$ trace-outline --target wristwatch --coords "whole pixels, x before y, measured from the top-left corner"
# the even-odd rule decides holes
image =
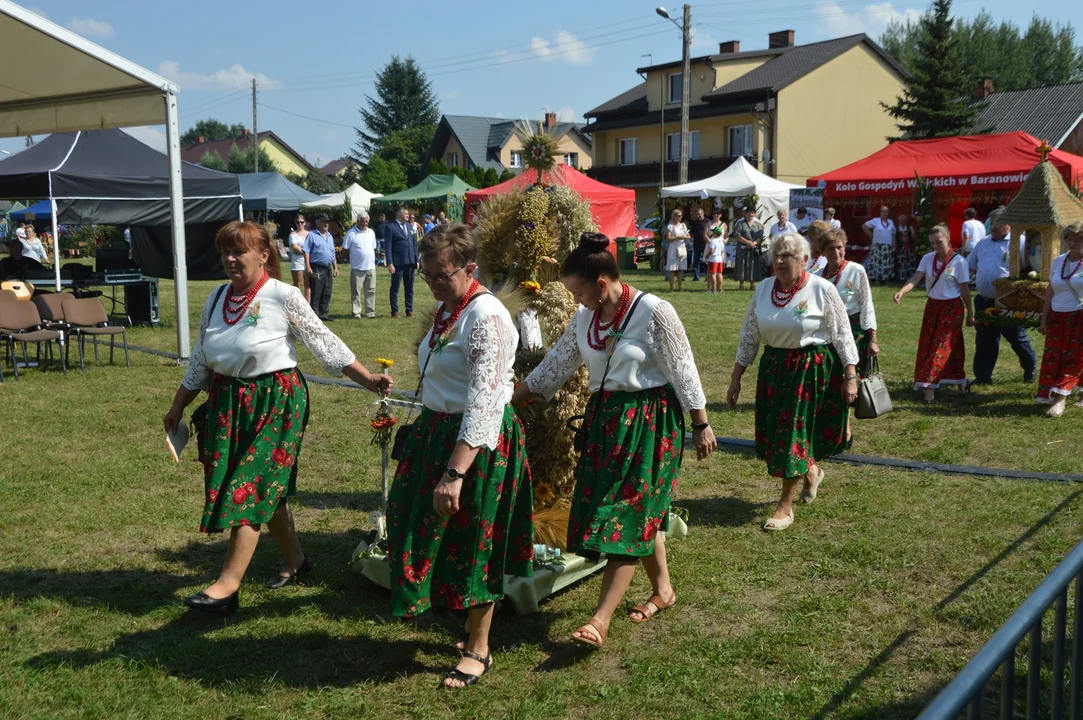
[[[855,380],[859,377],[858,376],[857,374],[845,374],[844,377],[845,380]]]
[[[464,478],[466,474],[451,466],[447,466],[445,473],[448,478],[452,480],[459,480]]]
[[[693,425],[693,430],[698,431],[706,429],[711,426],[708,421],[703,423]]]

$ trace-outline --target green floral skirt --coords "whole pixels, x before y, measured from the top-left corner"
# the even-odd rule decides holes
[[[653,554],[656,532],[667,530],[671,496],[677,485],[683,446],[683,417],[681,407],[672,388],[667,386],[640,391],[606,391],[593,394],[588,408],[589,435],[576,469],[576,482],[570,512],[567,541],[568,551],[590,555],[601,553],[639,557]]]
[[[868,354],[869,338],[867,330],[861,328],[859,313],[849,317],[852,332],[858,352],[859,361],[856,369],[859,377],[865,377],[864,371],[868,360]]]
[[[792,478],[807,474],[810,459],[817,461],[828,458],[848,448],[847,429],[849,411],[841,394],[843,365],[834,348],[828,344],[795,349],[765,347],[759,365],[756,404],[756,450],[759,457],[766,460],[769,473],[774,477]]]
[[[412,618],[436,605],[457,611],[493,602],[503,597],[504,575],[530,576],[533,569],[533,491],[522,426],[511,406],[507,405],[495,451],[482,447],[461,486],[459,513],[444,519],[433,508],[433,491],[443,476],[458,438],[463,415],[422,410],[406,443],[388,497],[388,546],[393,615]]]
[[[200,528],[201,532],[219,532],[235,526],[260,524],[270,520],[283,497],[294,494],[296,486],[297,460],[309,414],[308,389],[301,375],[295,368],[248,379],[214,375],[209,390],[206,421],[200,443],[205,477],[205,505]]]

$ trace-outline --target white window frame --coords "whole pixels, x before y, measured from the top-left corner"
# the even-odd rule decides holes
[[[682,72],[672,73],[668,75],[666,80],[667,84],[667,105],[680,104],[682,101],[682,89],[679,85],[677,95],[678,96],[674,97],[674,78],[678,78],[678,81],[683,82],[683,70]]]
[[[564,164],[572,167],[578,169],[578,160],[579,152],[573,152],[571,153],[566,153],[564,156]]]
[[[618,164],[623,165],[635,165],[638,161],[638,138],[624,138],[618,140]],[[625,162],[626,158],[626,154],[624,150],[626,142],[631,149],[630,156],[630,162]]]
[[[457,152],[450,152],[449,155],[449,160],[448,165],[449,169],[452,168],[458,167],[458,159],[459,157]]]
[[[510,168],[522,168],[522,155],[521,151],[511,151],[510,156]]]
[[[730,126],[727,129],[727,148],[730,157],[747,156],[755,156],[755,141],[752,124]],[[738,151],[734,150],[733,135],[734,131],[739,129],[744,129],[747,139],[743,148]]]
[[[680,133],[670,133],[666,135],[666,162],[675,162],[679,161],[680,153]],[[700,155],[700,130],[689,131],[689,137],[688,144],[689,160],[699,159]]]

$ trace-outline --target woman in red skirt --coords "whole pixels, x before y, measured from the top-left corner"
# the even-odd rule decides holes
[[[950,235],[947,226],[937,225],[929,234],[930,244],[933,250],[922,258],[916,271],[910,279],[894,296],[896,304],[924,278],[928,295],[922,325],[915,367],[914,390],[923,390],[925,402],[930,403],[935,400],[935,390],[942,385],[954,384],[959,386],[962,394],[970,390],[965,369],[965,347],[963,334],[964,312],[966,326],[974,326],[973,306],[968,286],[969,272],[965,259],[950,248]]]
[[[1076,222],[1066,228],[1062,236],[1068,252],[1054,259],[1051,266],[1050,285],[1046,293],[1040,331],[1046,337],[1039,382],[1037,402],[1052,403],[1046,414],[1050,417],[1058,417],[1063,414],[1067,400],[1080,381],[1083,370],[1083,222]],[[1075,405],[1083,408],[1083,398]]]

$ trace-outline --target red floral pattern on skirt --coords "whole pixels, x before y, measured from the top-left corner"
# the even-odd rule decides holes
[[[1065,312],[1050,311],[1039,379],[1038,400],[1044,402],[1052,401],[1051,394],[1066,396],[1071,394],[1078,383],[1083,372],[1083,311]]]
[[[966,381],[965,360],[966,356],[963,332],[965,309],[961,298],[940,300],[929,298],[925,307],[915,365],[914,380],[915,389],[938,388],[941,383],[960,384]]]

